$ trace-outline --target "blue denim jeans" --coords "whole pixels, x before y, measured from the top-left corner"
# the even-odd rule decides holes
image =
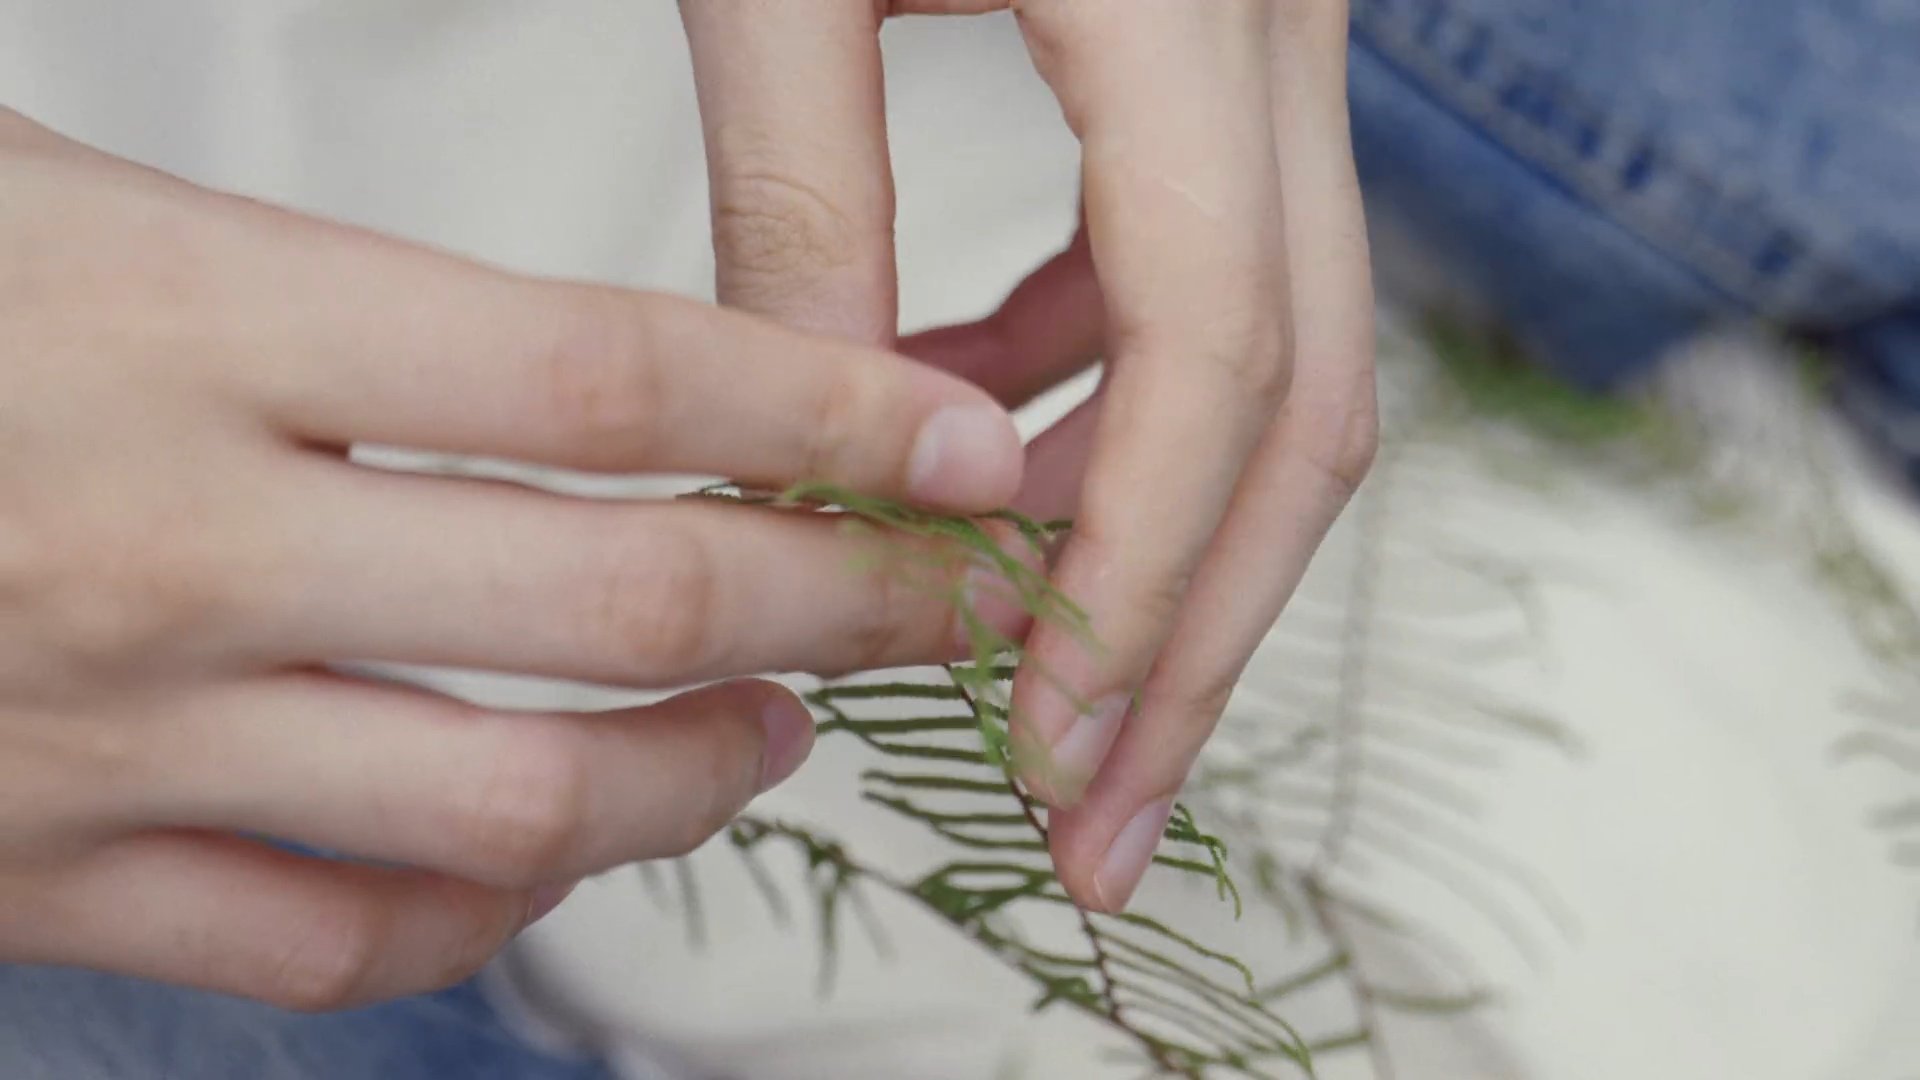
[[[236,999],[77,970],[0,965],[0,1076],[8,1080],[460,1080],[613,1080],[607,1065],[589,1058],[564,1056],[538,1048],[519,1036],[474,981],[447,991],[360,1010],[328,1015],[294,1014]]]
[[[1542,361],[1588,387],[1614,387],[1641,373],[1668,347],[1721,320],[1758,318],[1826,341],[1848,359],[1841,398],[1865,431],[1920,483],[1920,212],[1920,0],[1353,0],[1352,99],[1358,161],[1372,210],[1421,241],[1501,314]],[[338,1016],[294,1016],[223,998],[73,971],[0,967],[0,1075],[9,1080],[430,1080],[601,1080],[605,1066],[553,1056],[518,1040],[476,985]]]
[[[1840,401],[1869,437],[1920,485],[1920,216],[1912,208],[1920,174],[1920,0],[1352,0],[1352,91],[1357,160],[1372,211],[1417,240],[1506,321],[1539,360],[1589,388],[1617,387],[1643,372],[1666,348],[1717,322],[1755,319],[1824,344],[1843,360]]]

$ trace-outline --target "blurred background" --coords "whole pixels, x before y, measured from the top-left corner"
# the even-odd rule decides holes
[[[1910,193],[1920,169],[1920,7],[1891,0],[1800,4],[1356,3],[1355,136],[1374,215],[1386,432],[1380,464],[1252,669],[1189,801],[1231,847],[1247,910],[1237,921],[1204,882],[1149,878],[1148,910],[1257,969],[1270,1006],[1316,1044],[1328,1078],[1916,1080],[1920,1064],[1920,514],[1901,449],[1920,439],[1900,387],[1920,385],[1919,348],[1899,351],[1920,284]],[[73,137],[203,182],[533,271],[711,296],[704,164],[684,41],[667,0],[62,3],[0,0],[0,100]],[[785,927],[724,842],[681,866],[590,881],[488,978],[550,1039],[610,1048],[636,1076],[718,1080],[1095,1078],[1139,1076],[1124,1037],[1065,1008],[1034,1014],[1032,982],[927,910],[876,888],[864,900],[879,935],[843,928],[824,995],[808,868],[794,851],[770,855],[763,872],[793,899]],[[979,315],[1071,235],[1076,149],[1007,18],[897,22],[886,33],[905,329]],[[861,796],[874,751],[837,736],[755,813],[817,830],[883,873],[911,876],[949,856],[922,826]],[[488,702],[588,708],[632,697],[609,690],[444,673],[419,676]],[[487,472],[615,497],[684,491],[686,479],[600,480],[367,449],[370,462]],[[1078,384],[1034,406],[1034,430],[1086,392]],[[1026,927],[1072,948],[1073,926]]]

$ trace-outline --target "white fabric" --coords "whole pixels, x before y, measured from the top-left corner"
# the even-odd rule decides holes
[[[1469,534],[1497,532],[1502,549],[1556,568],[1538,593],[1552,645],[1529,692],[1552,705],[1590,747],[1582,761],[1520,754],[1486,778],[1486,835],[1544,877],[1572,909],[1573,933],[1545,932],[1541,963],[1530,969],[1436,901],[1433,917],[1513,986],[1509,998],[1461,1023],[1414,1022],[1392,1029],[1396,1061],[1404,1078],[1911,1080],[1920,1074],[1920,887],[1897,871],[1864,815],[1914,780],[1870,763],[1835,763],[1829,748],[1853,724],[1835,702],[1872,679],[1841,622],[1790,555],[1734,533],[1682,528],[1672,504],[1637,486],[1560,464],[1569,498],[1549,513],[1524,497],[1493,494],[1451,510]],[[674,5],[662,0],[380,2],[376,0],[0,0],[0,100],[74,136],[201,181],[413,237],[521,269],[707,294],[711,269],[697,119]],[[884,962],[851,934],[836,997],[816,1000],[811,935],[774,928],[724,851],[702,856],[709,945],[695,951],[629,872],[591,883],[528,939],[521,956],[540,991],[647,1069],[666,1061],[691,1076],[783,1080],[1129,1076],[1128,1067],[1100,1064],[1093,1025],[1060,1012],[1029,1018],[1030,989],[926,918],[889,914],[896,959]],[[1075,152],[1005,19],[901,23],[888,31],[904,313],[910,326],[978,313],[1069,234]],[[853,796],[859,753],[829,741],[808,769],[762,809],[820,823],[881,860],[919,860],[925,837],[879,819]],[[1846,494],[1876,544],[1920,583],[1920,517],[1857,476]],[[460,679],[467,692],[499,702],[587,705],[615,699],[604,692],[503,680]],[[1210,901],[1172,893],[1153,887],[1192,926],[1223,918]],[[1257,916],[1220,934],[1253,950],[1272,943],[1273,922]],[[1248,686],[1285,677],[1279,638]],[[1361,1060],[1330,1060],[1328,1076],[1365,1076]],[[1351,526],[1330,547],[1327,565],[1338,566]]]

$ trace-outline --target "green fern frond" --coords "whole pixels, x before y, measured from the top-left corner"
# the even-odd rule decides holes
[[[1298,963],[1255,982],[1252,973],[1274,957],[1230,957],[1152,919],[1081,914],[1051,875],[1042,820],[1006,773],[1007,682],[1021,658],[1016,644],[963,617],[972,657],[940,678],[846,682],[810,694],[824,733],[860,740],[877,758],[860,780],[868,803],[925,829],[956,857],[917,877],[892,879],[869,867],[840,879],[820,868],[812,876],[844,890],[865,881],[914,900],[1031,980],[1036,1008],[1074,1008],[1105,1019],[1153,1075],[1259,1076],[1310,1071],[1314,1054],[1368,1053],[1381,1080],[1393,1070],[1381,1032],[1395,1014],[1472,1010],[1494,997],[1481,966],[1377,883],[1382,870],[1421,876],[1477,913],[1527,959],[1578,929],[1549,886],[1474,835],[1479,778],[1509,752],[1580,756],[1584,741],[1536,700],[1487,688],[1485,668],[1528,664],[1547,626],[1535,583],[1550,576],[1591,589],[1607,586],[1530,554],[1523,562],[1473,538],[1445,534],[1429,511],[1401,512],[1422,493],[1448,505],[1511,510],[1508,483],[1557,498],[1560,475],[1542,469],[1541,446],[1569,449],[1694,492],[1699,522],[1746,514],[1749,496],[1700,478],[1701,432],[1655,402],[1589,396],[1537,372],[1499,337],[1437,323],[1429,329],[1444,375],[1419,390],[1348,519],[1357,535],[1356,560],[1332,598],[1302,593],[1271,640],[1288,651],[1287,676],[1230,710],[1170,826],[1157,864],[1215,884],[1223,898],[1276,911]],[[958,522],[827,487],[809,486],[752,500],[846,517],[850,526],[951,545],[960,559],[1007,574],[1009,592],[1037,614],[1089,633],[1084,616],[1021,559],[996,557],[996,518],[1037,551],[1055,543],[1067,525],[1000,516]],[[1848,527],[1808,527],[1813,567],[1875,653],[1911,668],[1920,658],[1920,619],[1892,576]],[[1875,700],[1862,730],[1835,748],[1838,759],[1871,759],[1920,775],[1920,742],[1908,724],[1919,696]],[[1887,831],[1898,861],[1920,861],[1916,804],[1897,800],[1873,810],[1871,825]],[[1077,912],[1076,947],[1034,945],[1020,934],[1026,912]],[[1402,603],[1402,583],[1457,582],[1472,607],[1448,613]],[[1345,994],[1351,1010],[1304,1035],[1281,1019],[1301,1001]],[[748,823],[809,852],[832,851],[834,866],[850,865],[845,852],[802,830]],[[1411,955],[1431,977],[1383,976],[1380,958]],[[948,561],[913,568],[931,588],[951,579]],[[1522,434],[1504,444],[1482,433],[1495,427]],[[1238,857],[1233,881],[1223,836]],[[1220,834],[1200,831],[1193,810]]]
[[[892,762],[863,772],[863,795],[870,803],[927,829],[962,856],[912,880],[893,880],[886,887],[915,899],[1033,981],[1036,1007],[1070,1006],[1100,1017],[1128,1036],[1156,1072],[1193,1076],[1267,1076],[1273,1062],[1310,1070],[1313,1053],[1375,1047],[1380,1015],[1424,1006],[1469,1008],[1487,997],[1484,989],[1440,990],[1375,987],[1353,960],[1358,948],[1345,921],[1366,905],[1346,901],[1310,867],[1285,861],[1266,846],[1270,830],[1237,831],[1255,849],[1261,899],[1288,908],[1293,924],[1335,944],[1340,963],[1314,965],[1256,987],[1249,965],[1145,916],[1102,917],[1078,912],[1051,874],[1042,821],[993,752],[990,732],[1004,732],[1007,715],[1005,685],[1018,663],[1017,650],[1003,650],[987,661],[947,668],[943,679],[855,681],[825,685],[807,696],[823,718],[820,731],[853,737]],[[1367,820],[1351,825],[1345,842],[1405,859],[1405,844],[1430,840],[1393,839],[1372,816],[1401,799],[1425,801],[1456,812],[1465,809],[1440,779],[1374,762]],[[1482,730],[1569,748],[1578,742],[1538,709],[1460,691],[1449,715],[1419,714],[1415,722],[1453,732],[1467,717]],[[1241,908],[1240,889],[1226,873],[1227,844],[1200,829],[1185,802],[1172,819],[1156,864],[1210,879]],[[1340,752],[1352,734],[1350,723],[1302,729],[1255,751],[1256,765],[1236,773],[1243,781],[1281,782],[1298,767]],[[1353,994],[1361,1020],[1355,1029],[1305,1039],[1274,1010],[1297,994],[1333,983]],[[1485,854],[1454,836],[1439,841],[1440,861],[1416,853],[1409,861],[1431,868],[1457,891],[1473,894],[1489,871]],[[1023,910],[1076,911],[1085,948],[1072,954],[1031,945],[1016,931]],[[1344,709],[1372,712],[1373,702],[1337,692],[1328,700]],[[1482,902],[1496,923],[1516,921],[1504,901]],[[1301,788],[1302,808],[1321,806],[1325,795]],[[1202,791],[1211,791],[1225,774],[1203,770]],[[1231,741],[1249,725],[1229,725],[1221,736]],[[869,868],[866,880],[888,880]],[[1255,719],[1271,731],[1270,715]],[[808,851],[826,847],[814,837]]]
[[[745,817],[730,830],[731,843],[748,860],[769,841],[784,842],[802,852],[824,957],[837,949],[839,916],[866,883],[914,900],[1027,976],[1036,985],[1035,1009],[1070,1006],[1100,1018],[1127,1037],[1156,1069],[1197,1078],[1219,1075],[1268,1076],[1267,1063],[1280,1061],[1311,1075],[1308,1046],[1299,1033],[1255,997],[1253,971],[1241,960],[1142,914],[1097,915],[1078,909],[1054,877],[1041,812],[1012,777],[1007,732],[1011,714],[1010,681],[1023,660],[1018,646],[974,616],[972,599],[957,584],[956,559],[988,570],[1039,620],[1066,628],[1097,650],[1086,615],[1023,559],[1004,549],[984,523],[1001,522],[1039,554],[1068,527],[1064,522],[1040,523],[1006,511],[974,520],[933,514],[824,485],[803,485],[773,496],[720,485],[701,495],[840,516],[852,527],[937,543],[910,582],[940,591],[966,628],[971,660],[941,668],[939,678],[832,682],[805,695],[820,716],[819,734],[854,737],[889,764],[864,770],[861,795],[868,803],[925,828],[961,855],[914,879],[899,878],[858,862],[836,842],[794,825]],[[1243,899],[1228,870],[1227,844],[1202,828],[1183,803],[1171,815],[1156,865],[1208,879],[1239,915]],[[1021,911],[1071,911],[1084,951],[1072,955],[1031,945],[1017,928]],[[831,970],[823,964],[823,986],[830,985]],[[887,555],[887,570],[901,561]]]
[[[804,854],[820,918],[823,949],[834,947],[840,897],[865,884],[916,902],[1028,978],[1035,987],[1034,1010],[1066,1006],[1099,1018],[1133,1041],[1144,1055],[1167,1071],[1199,1079],[1217,1075],[1269,1077],[1264,1064],[1280,1060],[1310,1074],[1310,1054],[1296,1031],[1252,996],[1250,971],[1238,959],[1208,947],[1143,915],[1097,916],[1074,907],[1044,864],[1011,858],[949,862],[916,878],[903,878],[856,861],[840,846],[795,825],[749,817],[736,822],[731,833],[735,846],[750,851],[772,840],[791,844]],[[1071,953],[1031,945],[1017,928],[1019,910],[1034,906],[1069,910],[1080,922],[1086,951]],[[1214,965],[1233,976],[1231,984],[1207,973],[1205,966]]]

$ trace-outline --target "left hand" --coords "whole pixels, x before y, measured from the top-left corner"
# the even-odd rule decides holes
[[[1082,145],[1082,230],[1070,246],[1017,287],[998,311],[977,323],[934,330],[903,341],[902,350],[1018,404],[1105,356],[1108,370],[1098,394],[1031,444],[1020,510],[1076,520],[1053,580],[1087,611],[1102,648],[1090,652],[1064,630],[1039,626],[1026,651],[1052,678],[1028,670],[1014,685],[1014,744],[1024,784],[1051,807],[1052,854],[1064,885],[1082,905],[1110,912],[1125,907],[1145,870],[1178,792],[1250,657],[1295,589],[1314,551],[1366,472],[1376,444],[1369,261],[1348,129],[1345,88],[1347,16],[1345,0],[683,0],[708,148],[720,300],[807,327],[886,344],[896,331],[892,188],[884,129],[878,25],[887,14],[1016,11],[1033,59]]]

